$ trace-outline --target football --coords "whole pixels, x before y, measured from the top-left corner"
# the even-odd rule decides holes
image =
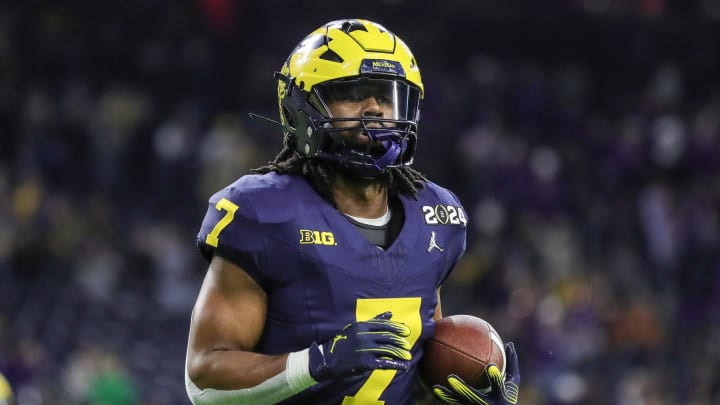
[[[448,386],[447,377],[451,374],[457,375],[470,385],[484,392],[490,389],[490,384],[485,373],[486,366],[491,363],[497,364],[504,376],[506,360],[503,341],[491,324],[480,318],[469,315],[451,315],[443,318],[436,322],[434,336],[424,344],[424,354],[420,361],[420,374],[423,381],[429,388],[436,384]]]

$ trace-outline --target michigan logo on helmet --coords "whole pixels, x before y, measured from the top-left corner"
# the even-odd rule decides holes
[[[400,38],[378,23],[359,19],[347,19],[329,22],[309,34],[295,47],[278,73],[278,100],[281,120],[286,136],[286,142],[304,157],[332,161],[364,177],[374,177],[385,172],[390,168],[412,164],[416,144],[420,104],[424,90],[418,66],[410,49]],[[352,91],[353,97],[380,97],[393,105],[391,116],[370,118],[364,117],[351,120],[346,117],[333,117],[326,103],[330,95],[345,94]],[[345,144],[335,124],[342,121],[357,123],[357,130],[363,132],[372,141],[363,149]]]

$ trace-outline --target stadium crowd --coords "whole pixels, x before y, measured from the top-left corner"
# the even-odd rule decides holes
[[[249,111],[276,116],[274,73],[298,37],[331,17],[363,16],[392,26],[415,50],[426,87],[416,168],[457,192],[470,216],[468,251],[443,290],[444,313],[470,313],[488,319],[518,350],[523,378],[521,404],[720,404],[720,142],[720,3],[616,0],[539,2],[524,8],[459,0],[453,9],[435,2],[375,1],[373,7],[325,3],[299,11],[286,1],[260,3],[225,0],[100,3],[78,0],[60,3],[40,0],[0,5],[0,373],[8,379],[18,404],[185,404],[183,369],[189,314],[207,265],[195,249],[195,237],[210,194],[251,168],[266,163],[282,141],[278,128],[245,119]]]

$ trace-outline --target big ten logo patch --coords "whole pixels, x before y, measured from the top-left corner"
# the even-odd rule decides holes
[[[300,236],[300,244],[312,244],[330,246],[336,245],[335,238],[332,232],[324,231],[310,230],[303,229],[299,230]]]

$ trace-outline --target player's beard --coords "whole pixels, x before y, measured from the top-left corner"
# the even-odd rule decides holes
[[[342,181],[351,187],[357,189],[365,189],[373,187],[383,187],[387,186],[389,177],[388,173],[379,173],[375,176],[371,177],[361,175],[351,169],[338,164],[337,168],[336,175],[342,177]]]
[[[370,140],[365,132],[361,127],[350,131],[346,131],[343,135],[343,139],[345,146],[360,154],[370,156],[377,159],[383,156],[387,151],[385,147],[378,141],[374,141]],[[336,165],[338,174],[343,176],[343,178],[347,184],[351,184],[358,187],[367,187],[377,185],[386,184],[388,180],[388,174],[385,172],[379,172],[373,175],[362,175],[357,171],[340,163]]]

